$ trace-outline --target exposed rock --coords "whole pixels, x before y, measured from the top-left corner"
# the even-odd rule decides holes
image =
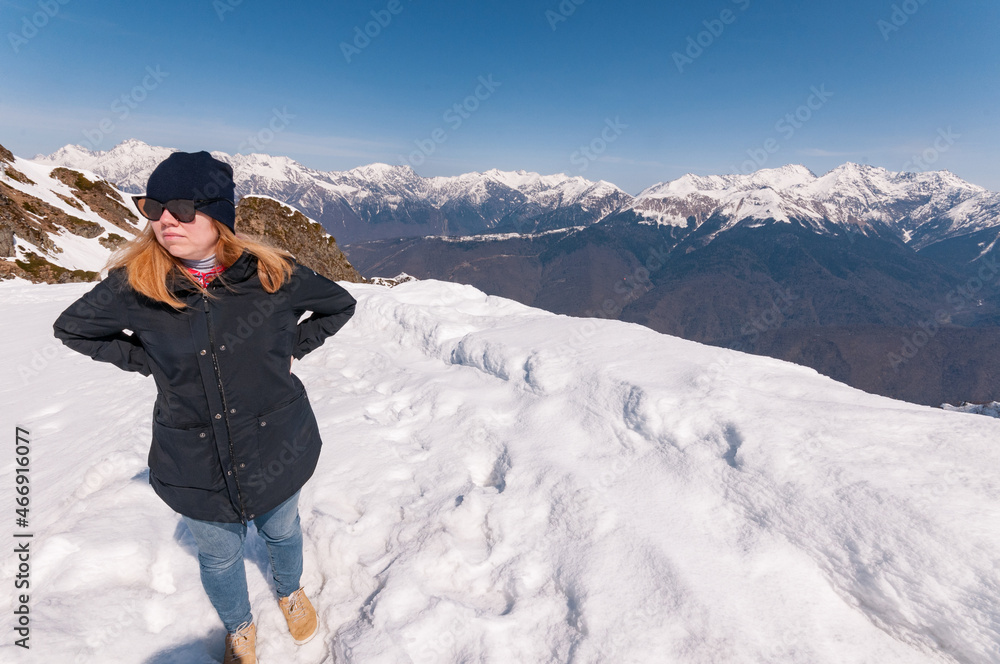
[[[48,235],[49,232],[58,232],[57,227],[47,220],[30,216],[23,204],[25,203],[37,210],[41,208],[32,205],[32,201],[45,205],[41,202],[0,182],[0,230],[4,234],[14,234],[45,252],[51,252],[57,249]],[[2,255],[10,256],[15,255],[11,252]]]
[[[25,184],[36,184],[20,172],[13,168],[12,164],[14,163],[15,157],[11,152],[0,144],[0,173],[1,173],[12,179]]]
[[[0,222],[0,256],[9,257],[15,255],[16,242],[13,228]]]
[[[90,239],[97,237],[105,231],[99,223],[81,219],[75,216],[66,214],[57,208],[32,197],[26,199],[21,201],[21,207],[35,216],[47,218],[51,217],[52,222],[64,227],[72,233]],[[23,197],[27,195],[22,192]]]
[[[127,239],[114,233],[110,233],[105,237],[98,238],[99,243],[106,248],[112,251],[116,250],[128,241]]]
[[[59,251],[47,234],[59,232],[59,227],[65,228],[71,233],[88,238],[98,237],[104,230],[97,222],[88,221],[69,215],[62,210],[33,196],[12,188],[0,181],[0,195],[13,202],[15,208],[19,207],[25,212],[8,210],[9,222],[16,234],[45,252]]]
[[[33,185],[36,184],[26,176],[12,167],[8,165],[3,167],[3,173],[8,177],[24,184]]]
[[[83,206],[78,199],[54,192],[57,197],[58,197],[69,205],[82,211],[83,211]]]
[[[32,252],[27,252],[24,260],[14,260],[15,265],[22,271],[21,276],[36,283],[57,283],[88,282],[97,280],[98,272],[79,270],[70,270],[53,264],[42,257]]]
[[[290,251],[300,263],[333,280],[361,283],[366,281],[349,262],[338,247],[334,238],[328,235],[320,224],[311,221],[304,215],[275,200],[258,197],[246,197],[241,200],[236,210],[236,228],[238,232],[258,237],[280,248]]]
[[[369,283],[376,285],[385,286],[390,288],[400,284],[412,281],[417,281],[418,279],[404,272],[399,274],[394,278],[375,277],[368,279]]]
[[[90,239],[100,236],[104,231],[103,227],[98,223],[81,219],[71,215],[66,215],[66,219],[62,224],[72,233]]]
[[[945,410],[970,413],[984,415],[996,418],[1000,418],[1000,402],[995,401],[988,403],[973,403],[965,402],[959,406],[955,406],[947,403],[942,404],[941,407]]]
[[[0,260],[0,281],[21,277],[19,278],[29,279],[25,272],[12,261],[4,260]]]
[[[137,216],[132,213],[116,190],[103,180],[95,182],[91,181],[79,172],[60,167],[53,170],[50,176],[70,186],[73,190],[74,194],[105,220],[133,235],[139,232],[138,224],[139,220]]]

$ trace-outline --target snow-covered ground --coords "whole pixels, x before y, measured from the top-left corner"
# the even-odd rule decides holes
[[[248,536],[247,567],[262,663],[370,663],[849,663],[1000,662],[1000,420],[922,407],[862,393],[798,366],[663,336],[637,325],[556,316],[456,284],[416,280],[392,288],[344,284],[359,299],[358,314],[342,331],[293,368],[307,386],[325,441],[319,468],[301,494],[306,587],[321,616],[321,634],[305,647],[292,644],[275,602],[262,540]],[[200,585],[194,542],[178,517],[154,495],[146,479],[154,382],[74,354],[51,337],[51,321],[89,286],[4,283],[0,287],[3,422],[10,441],[0,467],[8,524],[0,575],[7,580],[0,662],[200,663],[221,660],[223,629]],[[14,647],[14,517],[14,424],[29,430],[31,453],[31,651]]]

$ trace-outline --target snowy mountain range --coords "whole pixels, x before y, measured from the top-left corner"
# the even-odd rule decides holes
[[[880,232],[894,234],[918,249],[940,240],[997,226],[1000,222],[1000,195],[964,181],[948,171],[913,173],[894,173],[883,168],[846,163],[819,177],[804,167],[796,165],[761,170],[749,175],[710,176],[704,177],[689,175],[648,188],[637,196],[631,208],[659,222],[684,226],[692,216],[698,224],[714,214],[728,217],[731,225],[747,219],[787,221],[793,219],[811,224],[820,233],[828,222],[862,233]]]
[[[625,206],[632,198],[609,182],[592,182],[578,176],[555,175],[547,176],[522,171],[506,172],[497,170],[446,177],[421,178],[408,166],[393,166],[378,163],[338,172],[323,172],[306,167],[288,158],[260,154],[232,155],[214,151],[212,155],[233,165],[238,195],[266,195],[290,204],[321,223],[342,243],[388,237],[479,233],[518,225],[570,210],[576,223],[592,223]],[[35,162],[52,166],[59,165],[89,171],[117,184],[123,191],[141,193],[153,168],[173,150],[130,139],[105,152],[92,152],[77,145],[66,146],[48,156],[35,156]]]
[[[699,225],[714,215],[728,219],[720,231],[742,222],[796,221],[826,233],[830,224],[854,232],[895,235],[918,250],[946,239],[1000,227],[1000,195],[967,182],[949,172],[895,173],[882,168],[848,163],[818,177],[803,166],[793,165],[742,175],[685,176],[647,188],[633,197],[611,183],[562,174],[544,175],[524,171],[468,173],[452,177],[420,177],[408,166],[372,164],[345,171],[318,171],[281,156],[212,153],[234,166],[238,195],[263,194],[288,203],[320,222],[343,243],[358,243],[371,239],[508,232],[527,233],[592,224],[617,213],[631,211],[647,222],[679,226]],[[71,144],[47,156],[37,155],[35,162],[91,171],[131,193],[141,193],[151,170],[173,150],[132,139],[100,153]]]

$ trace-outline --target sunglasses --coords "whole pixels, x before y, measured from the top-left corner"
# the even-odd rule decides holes
[[[164,209],[168,210],[174,218],[183,223],[191,223],[196,217],[196,209],[220,201],[233,202],[223,198],[201,199],[197,200],[185,199],[173,199],[164,203],[145,196],[132,196],[132,199],[140,213],[146,218],[153,221],[160,220]]]

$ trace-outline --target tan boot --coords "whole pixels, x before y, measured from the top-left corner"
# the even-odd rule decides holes
[[[291,634],[296,644],[301,645],[306,643],[314,637],[317,631],[318,622],[316,612],[308,598],[305,594],[303,588],[300,588],[287,597],[279,598],[279,605],[284,615]]]
[[[223,664],[257,664],[255,653],[255,626],[253,622],[242,624],[235,633],[227,634],[225,654]]]

